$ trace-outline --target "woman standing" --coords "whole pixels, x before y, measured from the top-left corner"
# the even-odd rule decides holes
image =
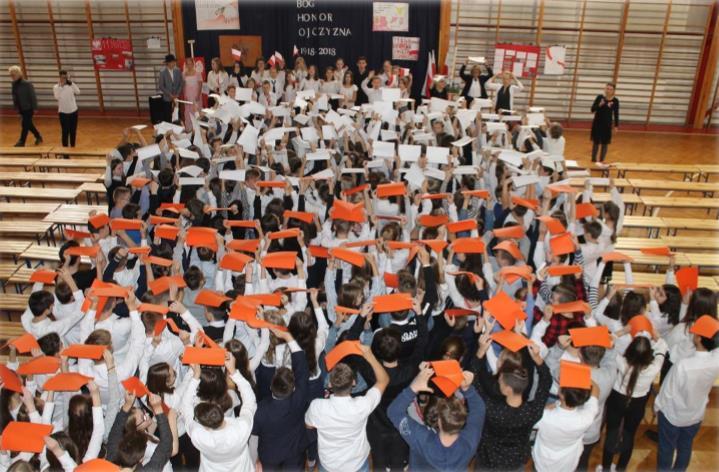
[[[80,90],[78,86],[70,80],[68,73],[64,70],[59,70],[59,82],[53,86],[54,98],[58,101],[58,111],[62,134],[62,145],[65,147],[75,147],[77,126],[78,122],[78,108],[75,97],[80,94]]]
[[[216,57],[211,60],[211,69],[207,75],[207,82],[210,94],[224,95],[229,84],[229,76],[222,66],[220,59]],[[208,104],[211,108],[214,104],[214,100],[211,96],[208,100]]]
[[[184,78],[183,95],[185,101],[192,102],[192,105],[184,104],[184,122],[186,130],[192,130],[192,116],[194,116],[195,112],[202,108],[202,76],[200,72],[196,70],[195,65],[194,58],[188,56],[185,60],[185,66],[183,74]]]
[[[612,124],[614,121],[614,130],[618,132],[619,118],[619,101],[615,96],[615,84],[610,82],[605,85],[605,90],[604,95],[598,95],[595,99],[591,109],[594,114],[593,124],[591,130],[591,139],[593,143],[592,152],[592,162],[597,162],[597,152],[601,146],[599,162],[604,162],[607,152],[607,148],[611,141],[612,133]]]

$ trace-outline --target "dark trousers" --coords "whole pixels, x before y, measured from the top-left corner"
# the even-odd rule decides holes
[[[303,453],[293,457],[287,458],[283,461],[278,463],[272,463],[261,461],[262,463],[263,470],[270,471],[303,471],[305,468],[305,456],[304,451]]]
[[[627,397],[613,390],[607,400],[606,406],[606,437],[603,451],[602,464],[604,470],[609,470],[615,455],[620,454],[616,467],[618,471],[624,470],[631,459],[636,431],[644,415],[649,394],[639,398],[633,398],[627,403]]]
[[[692,442],[700,427],[701,422],[687,427],[679,427],[675,426],[668,421],[660,410],[658,416],[659,440],[657,458],[657,471],[682,471],[686,470],[691,460],[692,448]]]
[[[173,105],[173,101],[164,101],[164,99],[162,103],[163,105],[163,112],[162,117],[163,115],[163,121],[168,122],[168,123],[172,122]]]
[[[591,444],[584,444],[583,451],[578,464],[576,471],[579,472],[585,472],[588,470],[589,460],[592,452],[594,448],[598,443],[598,441]]]
[[[21,120],[21,126],[22,128],[20,137],[18,142],[23,145],[25,144],[28,132],[30,132],[34,135],[37,140],[41,139],[41,136],[39,132],[36,128],[33,122],[33,118],[34,110],[24,110],[20,112]]]
[[[178,438],[179,442],[179,451],[177,455],[173,456],[170,460],[174,471],[195,471],[199,468],[200,458],[200,452],[192,443],[188,434],[184,434]]]
[[[601,146],[601,148],[599,161],[602,162],[605,160],[608,148],[608,144],[602,143],[593,142],[592,151],[592,162],[597,162],[597,158],[596,160],[598,149],[599,151]]]
[[[72,113],[59,113],[59,117],[62,135],[62,145],[65,147],[75,147],[77,126],[78,122],[78,110]]]

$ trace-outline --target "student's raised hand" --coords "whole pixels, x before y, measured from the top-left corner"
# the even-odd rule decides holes
[[[278,338],[286,342],[287,343],[292,342],[294,339],[292,335],[289,331],[282,330],[277,328],[270,328],[270,332],[276,336]]]
[[[135,394],[127,391],[125,391],[125,401],[123,407],[122,406],[123,411],[128,412],[130,411],[136,399]]]
[[[186,307],[181,303],[178,301],[174,301],[170,304],[169,309],[174,313],[182,314],[186,311],[187,311]]]
[[[460,387],[464,391],[468,390],[472,385],[474,380],[474,375],[472,372],[468,371],[463,371],[463,380]]]
[[[153,393],[148,393],[148,402],[154,414],[158,415],[163,413],[162,403],[162,399],[160,396]]]
[[[428,383],[430,379],[434,374],[434,371],[429,363],[424,362],[420,365],[420,369],[418,374],[412,382],[409,388],[416,394],[422,392],[430,392],[434,391],[429,387]]]
[[[446,312],[445,312],[443,316],[448,326],[452,328],[455,326],[456,322],[456,318],[453,316],[448,315]]]
[[[49,435],[48,435],[43,438],[47,449],[51,451],[56,458],[58,458],[63,455],[64,449],[60,445],[58,441]]]
[[[547,322],[549,322],[554,314],[553,309],[551,305],[548,305],[544,307],[543,314],[543,320]]]
[[[103,359],[108,370],[112,369],[114,366],[114,358],[112,353],[110,349],[104,349],[102,355]]]
[[[541,356],[539,347],[534,343],[532,343],[528,345],[528,349],[529,353],[536,365],[541,365],[545,362]]]
[[[484,317],[480,316],[476,316],[475,320],[473,324],[473,329],[474,333],[478,335],[482,333],[484,328],[485,322],[485,321]]]
[[[227,351],[225,358],[225,367],[228,374],[231,375],[235,373],[236,369],[236,360],[235,356],[231,353]]]

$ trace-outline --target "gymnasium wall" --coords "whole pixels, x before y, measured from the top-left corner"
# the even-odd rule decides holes
[[[161,67],[165,54],[174,50],[172,18],[170,1],[156,0],[98,1],[85,2],[81,0],[15,0],[13,3],[18,31],[28,77],[34,84],[41,108],[56,108],[57,104],[53,96],[52,87],[57,81],[59,67],[68,70],[82,91],[77,101],[81,109],[100,109],[100,96],[106,109],[127,109],[148,108],[147,97],[156,91],[155,78]],[[94,37],[129,38],[125,3],[128,12],[135,64],[135,78],[130,71],[99,71],[99,81],[96,80],[90,49],[90,15]],[[0,67],[5,78],[8,66],[21,64],[11,16],[11,4],[6,0],[0,0]],[[0,107],[12,106],[9,78],[0,87]],[[157,37],[160,42],[160,49],[147,49],[148,37]]]
[[[493,57],[494,45],[499,42],[512,42],[522,44],[538,44],[542,46],[563,45],[567,47],[567,68],[563,76],[542,76],[544,60],[542,56],[532,92],[532,80],[524,79],[525,91],[515,103],[524,106],[529,102],[544,107],[553,119],[568,120],[591,120],[590,106],[595,96],[603,90],[604,83],[616,78],[618,96],[621,102],[621,120],[644,124],[685,124],[713,0],[544,0],[490,0],[474,1],[452,0],[452,13],[447,63],[451,65],[456,43],[456,70],[468,55]]]

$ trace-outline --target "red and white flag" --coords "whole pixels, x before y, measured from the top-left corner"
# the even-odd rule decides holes
[[[295,57],[299,55],[299,50],[295,44],[293,47],[293,57]]]
[[[232,48],[231,51],[232,56],[235,61],[240,61],[242,56],[242,51],[238,49]]]
[[[277,62],[282,63],[284,63],[284,59],[282,55],[279,52],[275,51],[273,56]]]
[[[267,60],[267,64],[272,67],[274,67],[275,63],[276,63],[276,59],[274,55],[273,55]]]
[[[399,71],[399,77],[403,77],[411,75],[410,74],[410,69],[408,68],[401,68],[400,66]]]
[[[436,71],[436,65],[434,55],[434,51],[430,51],[428,54],[428,62],[427,69],[423,86],[423,96],[428,97],[430,96],[430,92]]]

